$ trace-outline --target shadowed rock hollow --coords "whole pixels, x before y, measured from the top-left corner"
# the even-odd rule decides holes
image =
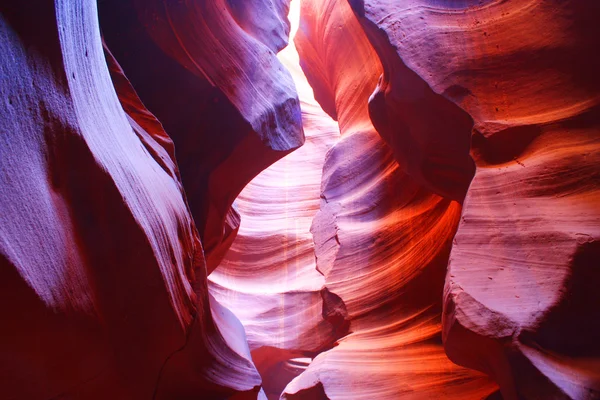
[[[5,0],[0,7],[0,399],[387,399],[600,399],[600,244],[600,3],[592,1],[274,0]]]

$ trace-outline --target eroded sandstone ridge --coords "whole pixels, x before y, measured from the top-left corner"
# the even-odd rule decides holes
[[[2,399],[365,399],[600,399],[600,246],[600,2],[579,0],[141,0],[7,0],[0,2],[0,393]]]
[[[95,1],[42,1],[1,3],[2,117],[1,263],[2,329],[0,353],[2,398],[14,399],[84,398],[167,399],[196,397],[225,398],[240,392],[256,398],[261,380],[251,360],[243,328],[235,316],[208,295],[204,252],[200,238],[209,245],[209,259],[237,226],[230,205],[237,193],[259,170],[303,141],[297,97],[291,80],[268,46],[251,39],[251,20],[231,32],[230,43],[243,47],[248,57],[230,55],[227,47],[219,53],[231,60],[232,68],[216,57],[205,58],[200,89],[191,94],[222,102],[232,110],[219,119],[199,107],[193,117],[214,120],[207,124],[222,125],[233,121],[238,141],[225,140],[226,149],[212,148],[214,159],[196,196],[186,197],[172,142],[159,121],[147,110],[109,50],[103,51]],[[176,143],[184,151],[209,153],[196,137],[210,138],[212,131],[190,131],[187,136],[191,143]],[[153,5],[173,18],[187,14],[180,8],[171,12],[149,2],[142,11],[150,12]],[[260,106],[242,99],[264,91]],[[164,31],[162,47],[166,51],[175,50]],[[220,21],[212,18],[194,26],[200,30]],[[193,50],[209,52],[211,43],[204,41]],[[229,14],[216,13],[233,26],[235,13]],[[233,67],[238,68],[241,82],[230,76]],[[211,28],[226,37],[226,27]],[[194,209],[203,210],[199,218],[193,219]],[[248,65],[255,67],[256,75],[248,75]],[[192,32],[185,36],[192,41],[199,37]],[[231,177],[226,172],[243,168]],[[187,12],[201,11],[189,5]],[[204,238],[196,230],[200,225]]]
[[[273,54],[285,46],[289,32],[287,16],[289,1],[271,0],[237,1],[230,0],[179,2],[156,0],[108,0],[100,3],[101,24],[105,40],[144,102],[162,123],[175,144],[179,167],[192,214],[202,238],[209,272],[215,269],[234,239],[239,227],[239,215],[230,207],[234,199],[248,182],[262,170],[304,142],[298,98],[290,74]]]
[[[403,100],[412,91],[406,70],[427,84],[424,99],[432,90],[458,105],[475,121],[470,151],[478,167],[466,197],[461,220],[452,248],[444,296],[444,342],[447,353],[457,363],[486,372],[499,383],[505,398],[567,398],[584,399],[600,397],[600,347],[597,339],[600,332],[600,299],[594,283],[600,276],[598,239],[600,234],[600,76],[600,56],[598,52],[600,29],[592,16],[600,16],[600,7],[596,2],[574,1],[461,2],[446,5],[422,1],[387,3],[366,0],[350,2],[387,69],[369,106],[376,127],[394,115],[403,120]],[[453,126],[447,126],[442,135],[453,135]]]
[[[424,182],[410,177],[399,166],[392,151],[376,131],[369,117],[368,100],[382,72],[381,63],[346,1],[303,1],[302,5],[300,29],[295,39],[304,71],[323,104],[333,105],[342,137],[327,154],[323,170],[321,205],[312,227],[318,269],[324,274],[328,289],[339,296],[346,305],[350,320],[350,334],[340,341],[338,346],[316,357],[306,371],[288,385],[283,398],[345,398],[350,387],[353,399],[431,397],[457,398],[480,398],[494,391],[494,385],[482,375],[456,366],[448,360],[441,345],[441,292],[452,238],[460,217],[460,204],[432,193]]]
[[[310,228],[320,203],[322,169],[326,153],[339,138],[339,126],[322,110],[313,97],[312,89],[301,70],[295,44],[291,44],[277,55],[291,73],[301,100],[302,117],[306,141],[302,147],[265,170],[249,183],[236,200],[236,208],[241,216],[241,225],[237,237],[223,261],[209,277],[209,291],[239,317],[245,327],[253,359],[263,379],[263,387],[268,398],[278,399],[287,384],[305,368],[308,361],[319,353],[332,347],[336,340],[348,333],[347,312],[339,297],[326,288],[324,275],[317,269],[314,240]],[[297,29],[298,20],[291,15],[293,35]],[[297,1],[292,12],[297,17],[298,5]]]

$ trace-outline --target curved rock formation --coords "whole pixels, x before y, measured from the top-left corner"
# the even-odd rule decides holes
[[[385,34],[386,27],[393,31],[394,39],[401,40],[412,34],[412,28],[397,20],[412,12],[413,8],[405,4],[381,4],[378,0],[368,4],[367,10],[377,9],[376,14],[369,14],[369,18],[362,18],[362,23],[369,38],[382,63],[383,73],[369,103],[369,110],[373,125],[393,150],[396,159],[404,171],[420,184],[441,196],[462,202],[474,172],[473,162],[469,155],[470,134],[473,122],[469,114],[447,99],[432,90],[424,80],[404,63],[403,58],[399,57]],[[350,1],[360,18],[365,12],[365,5],[360,1]],[[433,46],[424,40],[413,48],[414,52],[425,52]],[[370,18],[376,19],[385,27],[381,29]]]
[[[157,120],[144,108],[114,60],[109,59],[118,96],[108,71],[101,41],[94,1],[60,1],[4,2],[0,8],[1,95],[1,148],[0,169],[2,173],[0,240],[0,316],[3,327],[0,339],[1,390],[3,398],[34,399],[60,398],[111,399],[185,398],[200,393],[207,397],[222,398],[238,392],[257,392],[261,380],[251,361],[241,324],[207,296],[206,271],[201,245],[182,190],[170,141]]]
[[[460,205],[436,195],[402,171],[389,148],[376,132],[369,118],[368,99],[382,71],[381,64],[346,1],[315,1],[302,1],[301,28],[295,39],[304,71],[325,108],[334,105],[342,137],[327,154],[323,170],[321,205],[312,225],[318,269],[324,274],[327,288],[338,295],[346,305],[350,321],[350,333],[334,348],[317,356],[304,372],[288,385],[282,397],[289,399],[332,399],[343,398],[366,399],[431,398],[437,396],[448,398],[480,398],[494,391],[495,387],[484,376],[453,365],[446,357],[441,342],[441,296],[450,245],[460,214]]]
[[[580,0],[293,0],[46,0],[0,1],[0,397],[10,399],[353,399],[600,399],[600,296],[595,288],[600,275],[600,44],[600,2]],[[300,23],[288,21],[287,14],[301,9]],[[298,27],[295,45],[285,46]]]
[[[313,218],[319,208],[321,175],[326,152],[340,136],[337,124],[321,109],[314,99],[311,88],[302,72],[294,45],[292,43],[277,56],[291,73],[299,93],[306,141],[302,147],[272,165],[251,181],[236,199],[236,209],[241,216],[241,226],[233,245],[217,269],[209,276],[209,287],[212,294],[238,316],[245,327],[253,359],[263,379],[263,386],[268,397],[278,399],[286,384],[303,370],[305,364],[297,358],[311,358],[320,352],[331,347],[335,341],[348,332],[343,307],[337,296],[326,289],[324,276],[316,269],[313,240],[310,229]],[[297,18],[299,3],[295,1],[292,7]],[[292,35],[297,28],[298,21],[293,19]]]
[[[445,292],[444,337],[446,351],[455,362],[489,373],[500,385],[505,398],[566,398],[581,399],[600,398],[600,350],[596,339],[600,331],[599,299],[593,283],[598,277],[598,239],[600,232],[599,151],[600,127],[599,28],[593,16],[600,16],[600,6],[593,2],[574,1],[454,2],[443,6],[440,2],[413,1],[394,4],[368,0],[351,2],[384,65],[392,66],[380,87],[385,100],[372,99],[370,106],[374,124],[386,113],[403,116],[392,99],[412,90],[411,82],[403,78],[407,73],[427,84],[426,92],[452,100],[474,119],[472,154],[478,168],[468,192],[459,228],[453,245]],[[403,64],[404,70],[392,69]]]
[[[286,45],[289,26],[286,16],[290,1],[270,0],[236,1],[232,0],[181,2],[157,0],[111,0],[99,3],[104,38],[145,104],[158,118],[174,141],[183,182],[192,214],[200,232],[206,253],[209,273],[214,270],[234,239],[239,225],[239,217],[231,208],[232,202],[247,183],[262,170],[304,143],[299,105],[292,78],[273,53]]]

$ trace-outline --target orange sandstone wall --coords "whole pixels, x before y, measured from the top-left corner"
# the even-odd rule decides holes
[[[580,0],[180,0],[6,0],[0,4],[0,397],[10,399],[423,399],[600,399],[600,292],[595,289],[600,276],[600,24],[600,2]]]
[[[586,399],[600,397],[599,348],[596,339],[600,330],[600,303],[594,284],[598,277],[598,239],[600,232],[599,152],[600,138],[600,55],[598,51],[600,30],[593,16],[600,15],[599,3],[582,1],[387,2],[366,0],[350,2],[386,68],[377,93],[370,101],[371,117],[377,127],[383,114],[404,120],[402,103],[394,101],[412,90],[402,71],[393,67],[403,65],[435,92],[456,104],[473,119],[470,153],[478,166],[465,198],[461,220],[453,243],[444,293],[444,345],[449,356],[457,363],[485,372],[499,383],[505,398],[563,398]],[[440,119],[433,108],[430,119]],[[441,130],[439,134],[450,135],[452,130]]]
[[[303,69],[325,108],[334,104],[342,138],[328,152],[323,169],[320,209],[312,224],[318,269],[324,274],[326,286],[344,301],[349,316],[351,333],[339,341],[336,347],[317,356],[304,372],[292,381],[285,390],[283,398],[330,399],[368,399],[429,398],[440,396],[447,398],[480,398],[495,391],[495,385],[481,374],[456,366],[446,357],[441,342],[442,289],[450,247],[460,216],[460,204],[432,193],[424,183],[412,178],[401,169],[392,151],[376,131],[369,116],[368,101],[382,72],[382,65],[348,4],[343,1],[302,1],[300,29],[295,39]]]

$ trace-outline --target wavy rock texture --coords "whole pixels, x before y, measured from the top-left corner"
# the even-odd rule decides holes
[[[213,398],[225,398],[237,392],[257,392],[261,378],[252,364],[240,322],[208,297],[202,248],[182,190],[170,141],[157,120],[144,108],[119,67],[108,54],[114,85],[102,49],[95,2],[91,1],[59,1],[5,2],[0,6],[1,134],[0,249],[0,317],[3,327],[0,334],[0,389],[4,399],[82,398],[87,399],[170,399],[201,395]]]
[[[277,56],[292,74],[299,94],[306,141],[302,147],[265,170],[249,183],[236,200],[236,208],[241,216],[241,226],[233,245],[218,268],[210,275],[209,286],[211,293],[238,316],[245,327],[254,361],[263,378],[263,386],[268,397],[278,399],[288,382],[302,371],[303,361],[296,358],[313,357],[321,351],[328,348],[347,331],[343,305],[337,296],[324,288],[325,278],[316,268],[313,239],[310,229],[313,218],[319,209],[321,175],[326,152],[340,136],[337,123],[324,113],[314,99],[311,89],[300,68],[297,52],[292,44]],[[297,17],[300,3],[295,1],[292,5]]]
[[[388,2],[373,1],[373,4],[367,2],[369,7],[376,8],[375,14],[361,20],[367,34],[382,63],[383,73],[369,103],[369,110],[372,121],[378,132],[392,148],[396,159],[404,171],[420,184],[443,197],[462,202],[467,189],[474,173],[474,164],[469,156],[470,138],[473,122],[469,114],[443,96],[433,91],[423,79],[406,65],[389,42],[388,38],[370,18],[377,18],[386,28],[390,27],[400,40],[412,34],[412,30],[393,17],[404,15],[399,9],[407,6]],[[365,13],[365,5],[358,1],[349,1],[360,17]],[[418,52],[423,48],[428,49],[433,47],[423,40],[413,51]],[[391,15],[385,15],[394,11],[398,13]],[[413,8],[409,8],[407,14],[411,13]],[[438,48],[433,51],[447,51]],[[458,88],[450,88],[458,92]]]
[[[174,141],[182,178],[192,213],[203,240],[209,273],[217,266],[234,239],[240,222],[239,217],[231,208],[233,200],[250,180],[268,166],[302,144],[304,140],[298,98],[290,75],[273,53],[283,47],[287,41],[289,26],[286,16],[290,1],[274,0],[237,1],[233,0],[179,2],[156,0],[108,0],[100,3],[101,19],[105,40],[146,105],[158,118]]]
[[[345,1],[315,1],[302,1],[301,27],[295,39],[304,71],[316,94],[330,114],[337,117],[342,137],[327,154],[323,170],[320,209],[312,224],[318,269],[325,275],[325,286],[345,303],[350,320],[350,333],[334,348],[317,356],[303,373],[287,386],[282,397],[289,399],[352,399],[445,398],[481,398],[495,391],[495,386],[482,375],[457,366],[448,360],[441,343],[442,290],[451,241],[459,220],[461,204],[440,197],[403,172],[390,149],[374,129],[368,114],[368,100],[383,69],[351,9]]]
[[[444,339],[447,354],[458,363],[486,372],[500,384],[504,398],[555,399],[600,399],[600,349],[597,338],[600,333],[600,300],[594,283],[598,278],[598,239],[600,232],[599,152],[600,114],[600,56],[598,52],[600,32],[594,16],[600,15],[600,7],[596,2],[572,1],[454,2],[446,5],[431,1],[387,2],[366,0],[351,2],[376,50],[388,68],[377,94],[370,103],[371,115],[377,127],[383,115],[403,115],[395,99],[411,88],[407,73],[427,83],[426,92],[444,96],[465,110],[473,119],[472,155],[478,167],[466,198],[461,221],[454,241],[445,290]]]
[[[290,6],[301,13],[300,24],[288,22],[289,0],[99,0],[0,1],[0,397],[10,399],[434,399],[600,399],[600,295],[598,291],[600,248],[600,2],[581,0],[295,0]],[[295,44],[283,49],[298,26]]]

